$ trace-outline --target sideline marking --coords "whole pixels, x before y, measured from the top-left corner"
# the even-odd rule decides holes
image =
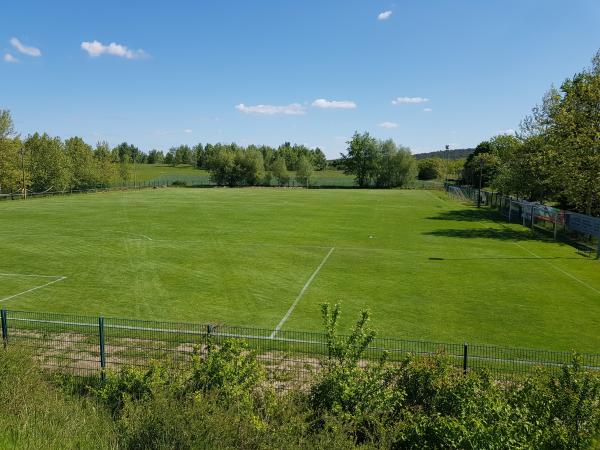
[[[137,236],[138,238],[140,237],[150,241],[154,240],[153,239],[146,235],[142,234],[128,232],[117,230],[112,231],[114,232],[124,234],[132,236]]]
[[[597,289],[583,281],[571,274],[549,262],[532,251],[523,246],[517,242],[512,242],[517,246],[526,251],[538,259],[544,262],[556,270],[560,272],[588,288],[599,294],[600,294],[600,290]]]
[[[0,276],[8,276],[25,277],[29,277],[50,278],[61,278],[61,276],[55,275],[46,275],[30,274],[10,273],[0,273]]]
[[[320,270],[324,265],[336,247],[332,247],[327,254],[323,259],[319,265],[311,275],[305,284],[293,303],[274,330],[270,335],[270,339],[276,338],[275,337],[289,317],[312,282]]]
[[[0,299],[0,303],[14,298],[31,292],[37,290],[66,279],[68,277],[64,276],[62,276],[57,279],[44,284],[13,295]]]

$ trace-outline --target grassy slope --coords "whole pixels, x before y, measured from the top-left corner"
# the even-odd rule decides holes
[[[214,321],[273,329],[331,247],[336,248],[305,294],[284,328],[320,330],[319,305],[322,301],[341,302],[348,321],[363,307],[372,308],[374,324],[382,335],[419,339],[561,349],[597,352],[600,347],[600,263],[581,257],[572,247],[534,238],[523,226],[498,224],[484,213],[446,199],[443,194],[423,191],[244,189],[161,189],[132,192],[121,192],[0,203],[0,272],[63,275],[68,279],[2,303],[6,308],[190,321]],[[48,281],[29,277],[0,276],[0,299]]]

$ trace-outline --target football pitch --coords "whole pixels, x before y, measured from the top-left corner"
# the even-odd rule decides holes
[[[343,327],[349,328],[364,307],[372,311],[372,324],[381,336],[445,342],[467,342],[510,346],[598,352],[600,348],[600,262],[587,258],[568,245],[557,243],[522,226],[496,222],[488,211],[457,203],[441,192],[415,190],[222,189],[163,188],[150,190],[77,195],[0,203],[0,307],[7,309],[191,322],[210,322],[278,330],[321,330],[320,303],[341,303]]]

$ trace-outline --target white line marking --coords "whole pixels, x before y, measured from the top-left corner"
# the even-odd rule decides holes
[[[62,276],[54,275],[46,275],[30,274],[10,273],[0,273],[0,276],[7,276],[26,277],[30,277],[51,278],[59,278]]]
[[[112,232],[114,232],[128,235],[133,236],[141,237],[147,240],[152,241],[152,237],[151,239],[149,236],[142,234],[127,232],[116,230]]]
[[[31,292],[37,290],[66,279],[67,278],[66,276],[62,276],[62,277],[47,283],[27,290],[7,297],[0,299],[0,303],[14,298]]]
[[[550,266],[556,270],[560,272],[588,288],[599,294],[600,294],[600,290],[597,289],[583,281],[571,274],[549,262],[538,255],[532,251],[523,246],[517,242],[512,242],[516,245]]]
[[[320,270],[324,265],[336,247],[332,247],[312,274],[305,284],[293,303],[281,320],[274,330],[270,335],[270,339],[273,339],[287,320],[312,282]]]
[[[435,198],[444,204],[444,205],[448,206],[452,206],[448,201],[443,198],[439,197],[432,192],[428,190],[425,191],[431,196]]]

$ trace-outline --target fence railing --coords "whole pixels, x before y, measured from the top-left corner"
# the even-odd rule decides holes
[[[596,258],[600,258],[600,218],[590,216],[567,210],[563,210],[536,202],[531,202],[497,192],[482,190],[469,186],[455,186],[447,184],[445,188],[449,195],[460,201],[469,201],[475,204],[495,209],[510,223],[520,223],[524,226],[543,231],[552,236],[555,240],[560,239],[565,240],[590,257],[595,252]]]
[[[165,360],[175,364],[189,364],[194,354],[207,352],[207,344],[218,345],[227,339],[241,340],[256,351],[258,360],[262,363],[275,387],[283,389],[306,384],[318,373],[328,356],[327,336],[322,333],[299,331],[279,331],[276,337],[271,337],[272,330],[266,329],[182,322],[148,321],[142,320],[6,310],[1,311],[3,345],[18,345],[26,349],[47,369],[65,371],[79,375],[102,376],[106,369],[115,370],[127,366],[147,366],[154,360]],[[502,347],[478,344],[434,342],[377,337],[366,350],[363,362],[378,360],[385,352],[391,363],[402,361],[409,355],[419,358],[441,354],[458,369],[463,371],[484,370],[497,380],[518,380],[531,373],[539,366],[551,371],[559,371],[564,364],[570,364],[574,355],[570,352]],[[580,354],[584,365],[588,370],[600,371],[600,354]]]

